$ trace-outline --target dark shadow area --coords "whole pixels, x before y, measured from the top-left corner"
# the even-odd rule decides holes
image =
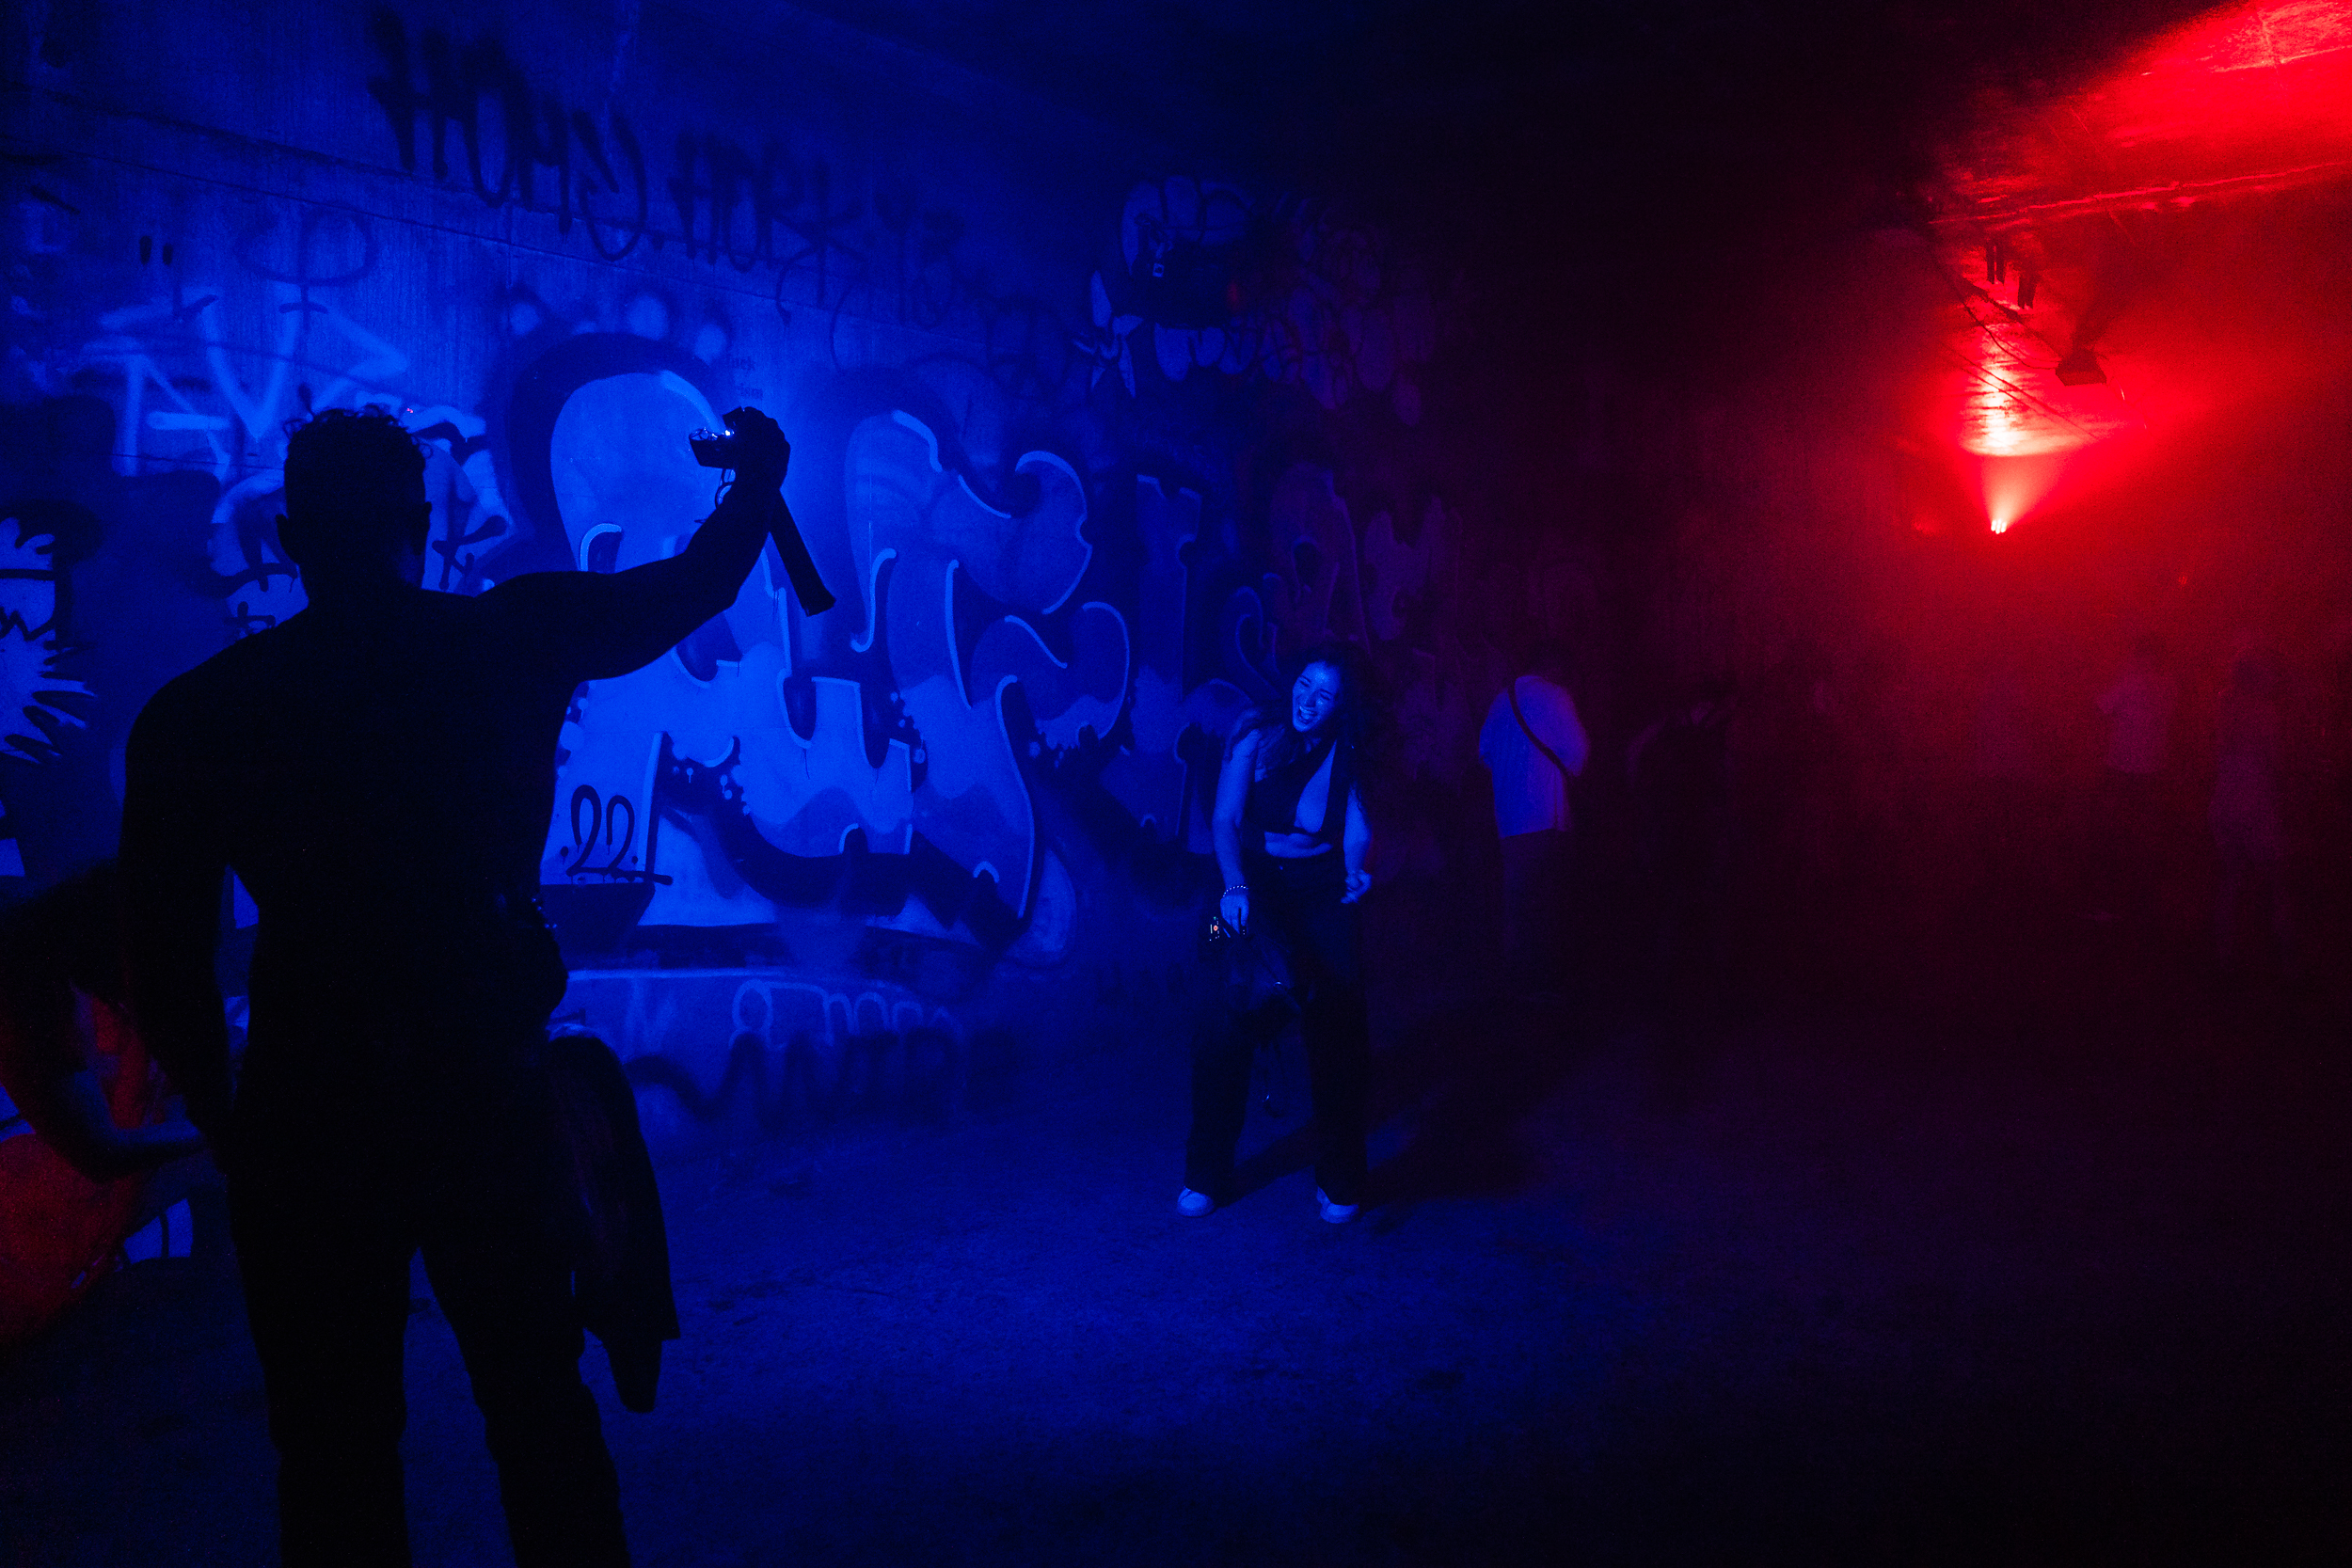
[[[1587,1017],[1565,1001],[1504,1000],[1482,1015],[1441,1014],[1404,1032],[1377,1059],[1375,1120],[1408,1119],[1412,1129],[1409,1142],[1374,1169],[1370,1201],[1375,1208],[1438,1198],[1495,1198],[1519,1191],[1538,1176],[1537,1161],[1519,1142],[1518,1130],[1529,1108],[1545,1102],[1600,1045]]]
[[[1351,1227],[1318,1221],[1295,1121],[1247,1162],[1248,1198],[1194,1221],[1169,1208],[1184,1120],[1184,1064],[1173,1053],[1104,1052],[988,1114],[812,1146],[784,1137],[664,1171],[684,1329],[653,1416],[623,1416],[594,1361],[640,1562],[1318,1563],[2328,1563],[2352,1544],[2340,1469],[2352,1435],[2352,1274],[2339,1242],[2352,1209],[2340,1006],[2258,1011],[2137,952],[2053,946],[2021,972],[2000,952],[1913,958],[1904,1000],[1823,978],[1849,964],[1853,932],[1817,945],[1809,994],[1664,1023],[1634,1006],[1560,1021],[1423,1019],[1380,1055],[1375,1205]],[[9,1445],[8,1547],[28,1562],[241,1563],[266,1560],[263,1527],[242,1503],[266,1478],[256,1381],[213,1198],[198,1197],[206,1237],[194,1259],[132,1267],[0,1371]],[[499,1549],[495,1491],[462,1432],[474,1418],[447,1329],[421,1286],[409,1329],[411,1503],[421,1563],[471,1563]]]

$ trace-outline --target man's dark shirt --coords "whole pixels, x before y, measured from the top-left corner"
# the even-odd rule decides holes
[[[224,1121],[229,1099],[227,1040],[211,968],[223,868],[234,868],[260,910],[253,1021],[310,1033],[330,1016],[415,998],[482,958],[480,916],[498,902],[531,896],[552,809],[558,732],[576,688],[643,666],[730,603],[758,551],[766,509],[750,496],[724,503],[679,555],[623,574],[549,573],[517,577],[472,599],[410,588],[315,606],[228,649],[166,686],[142,711],[129,743],[121,861],[129,954],[142,1022],[208,1132]]]

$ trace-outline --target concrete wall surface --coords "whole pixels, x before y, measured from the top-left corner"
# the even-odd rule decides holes
[[[581,688],[565,729],[541,882],[580,978],[562,1016],[614,1034],[665,1139],[724,1123],[746,1038],[792,1066],[798,1105],[831,1102],[862,1041],[889,1036],[903,1092],[968,1074],[974,1034],[1009,1030],[1019,1051],[1166,1018],[1207,870],[1203,807],[1221,736],[1295,650],[1331,633],[1365,643],[1396,680],[1410,770],[1458,783],[1496,657],[1457,624],[1458,503],[1450,503],[1422,387],[1447,336],[1448,297],[1389,235],[1311,198],[1252,188],[949,65],[778,7],[753,23],[695,6],[118,5],[56,0],[6,24],[6,435],[0,438],[1,887],[22,897],[113,851],[128,725],[161,682],[306,602],[275,535],[287,423],[327,406],[386,405],[430,449],[428,588],[470,594],[522,572],[621,569],[676,549],[713,494],[682,437],[742,402],[774,412],[796,442],[787,495],[840,607],[806,617],[769,554],[728,612],[635,674]],[[1378,454],[1355,485],[1345,451]]]

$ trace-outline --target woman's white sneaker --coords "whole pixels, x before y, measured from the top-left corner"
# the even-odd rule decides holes
[[[1188,1188],[1181,1190],[1177,1202],[1177,1209],[1180,1214],[1188,1217],[1200,1217],[1212,1212],[1216,1205],[1209,1195]]]
[[[1333,1202],[1324,1191],[1318,1188],[1317,1196],[1322,1220],[1331,1224],[1344,1224],[1353,1220],[1359,1212],[1359,1206],[1355,1204],[1341,1204]]]

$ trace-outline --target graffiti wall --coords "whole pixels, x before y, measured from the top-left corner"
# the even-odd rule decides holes
[[[1191,169],[994,85],[808,17],[723,38],[704,19],[647,7],[507,7],[498,26],[453,4],[322,5],[280,16],[262,39],[223,7],[53,0],[8,22],[6,420],[0,457],[0,885],[21,897],[112,851],[128,725],[163,680],[304,605],[275,530],[286,424],[325,406],[390,406],[429,449],[429,589],[471,594],[525,571],[620,571],[677,549],[713,497],[683,437],[741,402],[774,412],[796,444],[787,493],[839,607],[806,616],[770,552],[730,609],[644,670],[579,690],[564,727],[541,881],[575,974],[564,1015],[613,1037],[640,1079],[657,1134],[955,1101],[1046,1054],[1165,1014],[1190,944],[1218,740],[1296,646],[1333,634],[1371,646],[1397,689],[1399,776],[1458,784],[1500,657],[1460,615],[1463,520],[1438,463],[1427,382],[1449,351],[1454,297],[1426,265],[1332,204]]]

